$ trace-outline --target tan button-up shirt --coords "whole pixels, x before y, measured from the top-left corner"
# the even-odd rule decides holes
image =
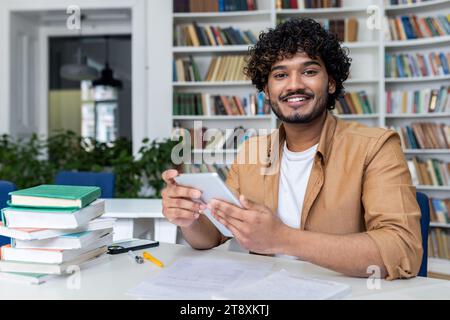
[[[387,280],[417,276],[422,259],[422,250],[420,226],[420,211],[416,198],[416,192],[401,147],[399,136],[395,131],[368,127],[355,122],[343,121],[328,113],[320,138],[305,196],[301,216],[301,230],[340,235],[365,232],[375,241],[388,273]],[[244,145],[231,167],[226,183],[235,194],[243,194],[255,202],[264,204],[276,215],[278,204],[279,173],[285,132],[282,124],[274,133],[249,139]]]

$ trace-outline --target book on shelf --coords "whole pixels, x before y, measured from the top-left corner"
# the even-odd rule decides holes
[[[450,16],[439,15],[435,17],[421,17],[413,15],[408,16],[404,15],[402,16],[392,17],[388,17],[389,34],[386,35],[389,37],[385,40],[392,41],[400,41],[443,36],[450,35]]]
[[[450,126],[441,123],[441,124],[429,122],[413,122],[410,126],[400,127],[390,127],[398,132],[404,149],[450,149]]]
[[[187,138],[187,133],[189,133],[190,145],[194,150],[211,151],[234,150],[238,150],[247,139],[256,134],[255,130],[245,130],[241,125],[232,129],[209,129],[204,127],[200,130],[198,129],[177,127],[173,129],[177,131],[178,135],[182,137],[184,141]]]
[[[13,238],[21,240],[36,240],[52,238],[65,235],[70,234],[86,231],[91,231],[103,229],[113,228],[115,220],[114,218],[97,218],[90,221],[85,225],[77,229],[54,229],[32,228],[9,228],[3,225],[3,222],[0,221],[0,235],[6,237]]]
[[[432,2],[435,0],[385,0],[385,4],[388,5],[413,5],[426,2]]]
[[[78,266],[81,268],[87,263],[91,262],[93,260],[98,258],[107,252],[107,246],[103,246],[87,252],[80,255],[74,259],[59,264],[41,263],[10,261],[0,260],[0,272],[18,272],[27,273],[50,274],[61,275],[71,271],[70,270],[74,266]]]
[[[449,213],[450,205],[450,199],[446,199],[430,198],[430,221],[445,224],[450,224],[450,217]]]
[[[11,246],[5,246],[1,248],[2,260],[7,261],[15,261],[39,263],[43,263],[60,264],[74,259],[83,254],[104,246],[110,245],[113,241],[113,233],[109,233],[98,239],[86,247],[77,249],[50,249],[49,247],[41,248],[19,248]]]
[[[328,19],[318,18],[314,19],[321,24],[325,29],[336,35],[340,42],[354,42],[358,41],[358,26],[359,24],[357,18],[335,19]],[[277,17],[277,24],[282,23],[288,20],[290,18],[281,17]]]
[[[431,228],[428,241],[428,256],[437,258],[446,259],[450,259],[450,229],[440,228]]]
[[[407,78],[436,76],[449,75],[450,73],[450,52],[431,52],[427,54],[418,53],[414,54],[405,53],[397,54],[392,54],[386,53],[385,58],[385,74],[387,78]]]
[[[173,116],[215,116],[213,115],[221,116],[242,116],[265,115],[270,114],[270,108],[266,103],[265,98],[263,93],[253,94],[243,97],[219,95],[213,95],[205,93],[187,93],[173,92]]]
[[[329,8],[335,8],[342,7],[342,0],[276,0],[276,9],[308,9]]]
[[[174,46],[191,46],[195,47],[206,46],[220,46],[243,45],[255,45],[258,36],[250,30],[242,30],[239,28],[214,26],[206,24],[200,25],[196,22],[188,24],[177,24],[175,27],[174,41],[175,40]]]
[[[101,196],[101,190],[99,187],[83,186],[53,185],[40,185],[35,187],[10,192],[11,200],[9,204],[12,206],[31,207],[76,208],[83,208]]]
[[[335,112],[338,114],[372,114],[373,112],[372,108],[365,90],[363,90],[356,92],[348,92],[344,94],[344,96],[339,97],[335,105]]]
[[[408,167],[410,171],[413,183],[413,184],[418,185],[446,186],[450,185],[450,164],[440,160],[436,159],[432,159],[420,160],[415,157],[414,156],[411,160],[407,160]]]
[[[37,240],[29,240],[11,239],[11,247],[19,249],[51,249],[62,250],[83,249],[92,245],[100,241],[105,241],[105,239],[110,239],[113,231],[112,227],[107,229],[104,229],[92,231],[87,231],[55,237],[53,238]]]
[[[176,58],[174,61],[174,65],[173,82],[197,82],[202,81],[209,82],[248,81],[248,78],[244,75],[243,70],[245,63],[245,56],[241,55],[222,55],[213,57],[204,76],[203,77],[195,60],[191,55],[187,58]]]
[[[175,13],[200,12],[222,12],[245,11],[252,11],[257,10],[257,0],[173,0],[173,7]]]
[[[61,208],[55,208],[9,207],[2,209],[2,217],[3,225],[9,228],[33,228],[56,229],[74,229],[79,228],[86,224],[91,220],[101,216],[105,211],[105,200],[99,198],[89,205],[81,209]]]
[[[386,113],[391,114],[407,114],[430,113],[442,113],[450,111],[450,86],[442,86],[439,88],[427,88],[419,90],[387,90],[385,93]]]

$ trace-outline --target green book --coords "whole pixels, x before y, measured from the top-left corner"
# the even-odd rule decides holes
[[[99,187],[89,186],[48,185],[40,185],[35,187],[10,192],[11,200],[8,204],[12,206],[27,207],[54,208],[83,208],[101,196],[101,190]]]

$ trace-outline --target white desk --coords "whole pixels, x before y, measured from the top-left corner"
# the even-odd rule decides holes
[[[176,243],[177,227],[166,220],[162,213],[162,200],[158,199],[105,199],[105,203],[106,207],[104,217],[117,218],[114,228],[114,241],[136,237],[141,237],[147,234],[152,228],[154,231],[153,238],[162,242],[172,243]]]
[[[58,277],[40,285],[34,285],[20,284],[0,279],[0,300],[15,299],[134,299],[134,297],[124,294],[130,289],[134,287],[144,280],[156,276],[162,269],[150,263],[136,264],[125,253],[115,256],[111,256],[104,262],[81,271],[79,279],[79,289],[68,289],[67,282],[75,283],[74,276]],[[309,263],[287,259],[276,258],[226,251],[217,249],[202,251],[194,250],[187,246],[161,243],[159,247],[147,249],[168,266],[181,257],[191,257],[207,255],[213,257],[224,257],[244,261],[275,261],[274,271],[283,268],[291,272],[299,273],[309,277],[314,277],[342,282],[351,285],[352,291],[348,299],[450,299],[450,281],[427,278],[415,278],[407,280],[381,281],[381,289],[368,290],[366,279],[346,277],[326,269],[315,266]],[[180,299],[183,299],[183,292],[180,292]]]

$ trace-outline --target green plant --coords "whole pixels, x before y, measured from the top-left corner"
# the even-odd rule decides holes
[[[132,143],[123,137],[111,143],[102,143],[90,138],[83,138],[70,131],[59,131],[46,140],[39,139],[35,134],[31,138],[14,141],[9,135],[3,135],[0,140],[0,179],[12,181],[20,188],[25,188],[45,183],[53,183],[54,177],[59,170],[67,170],[99,172],[103,171],[114,172],[116,176],[115,197],[128,198],[140,197],[142,188],[148,186],[155,192],[150,197],[159,197],[164,184],[161,178],[161,173],[172,165],[170,158],[172,147],[178,142],[169,140],[153,141],[145,138],[135,158],[132,153]]]

